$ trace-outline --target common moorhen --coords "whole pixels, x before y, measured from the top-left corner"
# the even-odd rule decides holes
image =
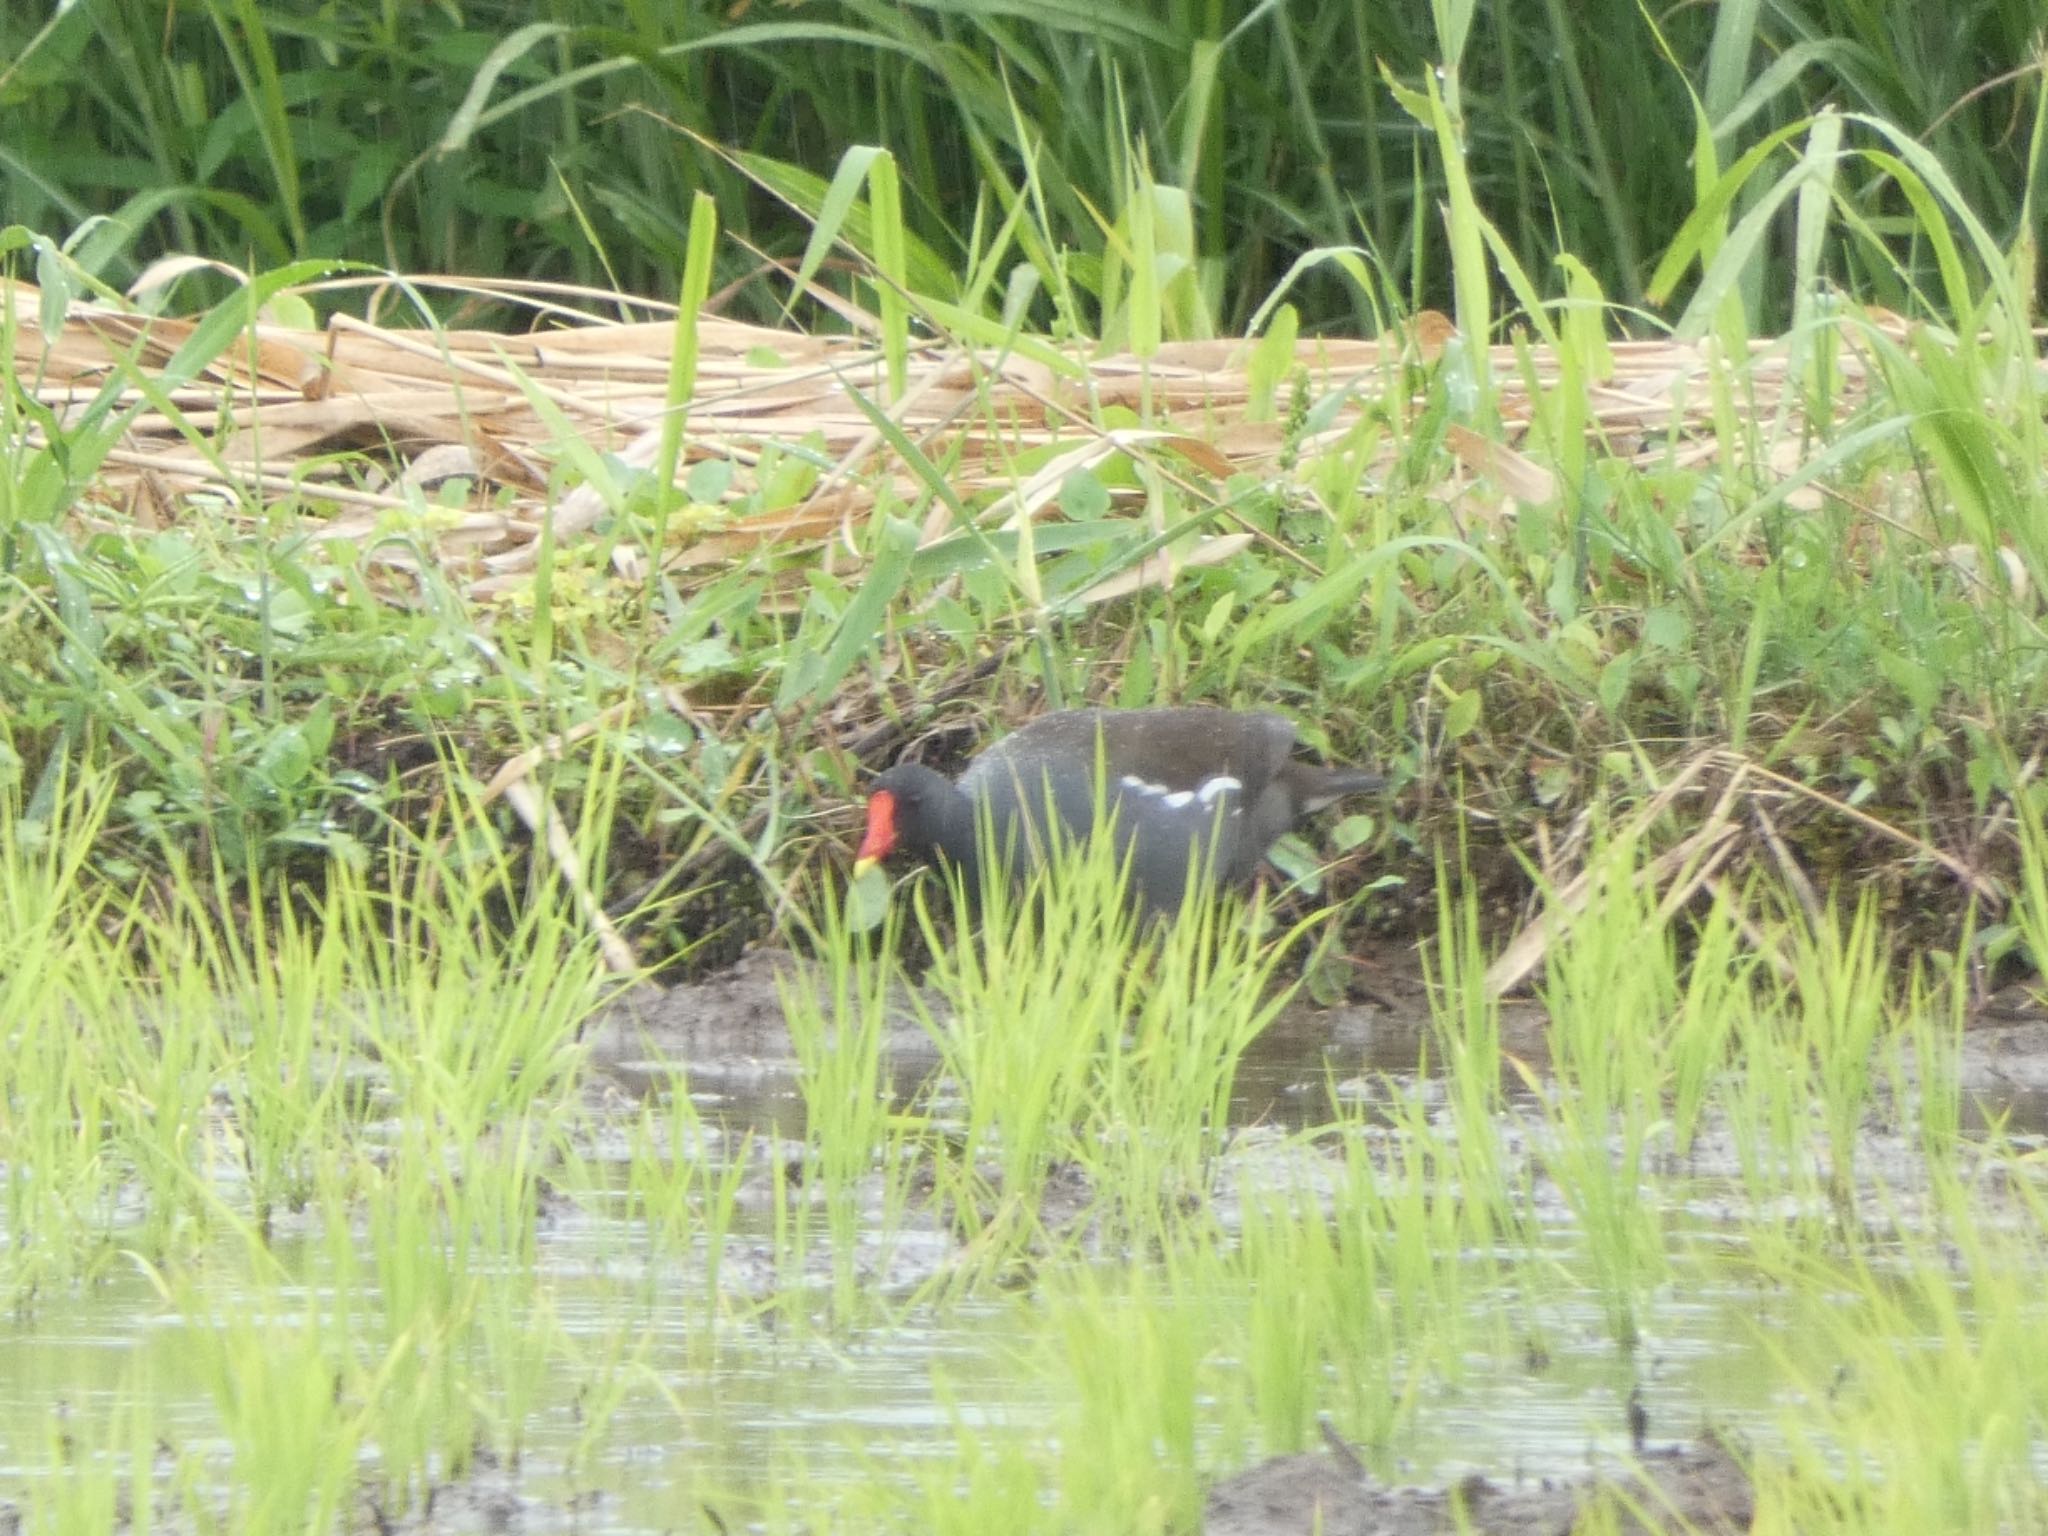
[[[894,852],[910,853],[958,870],[969,893],[978,891],[983,846],[1002,851],[1013,879],[1028,876],[1044,859],[1041,820],[1048,803],[1068,835],[1079,839],[1105,821],[1114,828],[1117,853],[1129,862],[1132,897],[1146,912],[1170,916],[1180,908],[1195,859],[1215,885],[1248,884],[1271,844],[1307,814],[1345,795],[1379,789],[1385,781],[1373,772],[1316,765],[1293,758],[1297,737],[1293,723],[1276,714],[1187,707],[1132,710],[1072,710],[1040,716],[978,755],[955,783],[922,764],[901,763],[878,776],[869,793],[865,836],[856,855],[856,876]],[[984,845],[977,825],[986,814],[990,842]]]

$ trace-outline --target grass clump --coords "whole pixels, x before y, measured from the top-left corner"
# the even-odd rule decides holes
[[[1015,1213],[1035,1211],[1049,1175],[1070,1167],[1097,1196],[1091,1213],[1114,1240],[1156,1241],[1183,1202],[1198,1199],[1229,1136],[1228,1113],[1238,1062],[1293,990],[1279,981],[1280,961],[1300,932],[1268,937],[1263,905],[1215,895],[1192,870],[1188,903],[1173,922],[1144,922],[1134,910],[1112,839],[1098,836],[1050,865],[1021,893],[991,881],[971,924],[946,941],[923,906],[919,915],[935,957],[920,1015],[940,1054],[941,1080],[959,1105],[942,1108],[941,1124],[956,1141],[954,1203],[964,1222],[1012,1228]]]

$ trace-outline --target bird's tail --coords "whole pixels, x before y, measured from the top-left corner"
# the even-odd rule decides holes
[[[1374,792],[1384,789],[1387,782],[1383,774],[1369,770],[1348,768],[1331,768],[1323,771],[1318,781],[1302,801],[1302,810],[1307,813],[1317,811],[1348,795]]]

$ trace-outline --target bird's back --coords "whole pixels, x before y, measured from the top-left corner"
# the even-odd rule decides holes
[[[1198,865],[1208,883],[1240,883],[1252,877],[1266,848],[1284,825],[1269,829],[1263,801],[1289,761],[1296,738],[1293,724],[1279,715],[1189,707],[1140,711],[1084,710],[1055,712],[1032,721],[979,756],[958,781],[962,791],[987,811],[998,848],[1006,849],[1014,874],[1027,875],[1046,859],[1049,841],[1045,833],[1048,806],[1066,837],[1083,840],[1105,820],[1113,827],[1119,856],[1128,859],[1134,891],[1151,910],[1172,912],[1183,902],[1190,868]]]

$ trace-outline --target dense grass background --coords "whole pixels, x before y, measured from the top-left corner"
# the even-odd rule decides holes
[[[301,255],[350,257],[411,270],[544,276],[673,294],[692,194],[710,189],[732,234],[720,278],[741,284],[736,312],[771,315],[786,296],[744,249],[793,261],[809,231],[763,183],[808,206],[848,145],[884,144],[901,157],[909,226],[962,279],[1008,200],[1035,178],[1055,245],[1100,254],[1139,145],[1157,181],[1187,193],[1208,324],[1236,332],[1302,252],[1325,244],[1369,247],[1397,301],[1449,307],[1441,163],[1382,75],[1415,86],[1434,63],[1457,60],[1474,191],[1527,270],[1542,273],[1559,250],[1578,254],[1614,300],[1640,302],[1658,256],[1694,202],[1694,99],[1713,128],[1719,161],[1823,106],[1872,113],[1923,139],[2002,240],[2017,236],[2041,46],[2037,0],[1968,0],[1938,8],[1847,0],[1756,0],[1643,9],[1631,0],[1509,3],[1089,4],[848,3],[679,5],[636,0],[359,5],[84,0],[69,7],[0,7],[0,221],[61,233],[110,215],[81,248],[87,264],[120,283],[162,252],[197,253],[264,267]],[[1370,318],[1356,286],[1318,273],[1295,293],[1309,324],[1353,331]],[[1883,266],[1836,273],[1871,301],[1911,310],[1903,277]],[[1883,229],[1905,210],[1887,180],[1870,177],[1860,212]],[[1751,323],[1781,324],[1792,296],[1754,284]]]
[[[799,264],[867,316],[899,358],[910,323],[988,348],[1038,330],[1086,354],[1258,325],[1279,452],[1253,474],[1190,479],[1133,448],[1068,481],[1061,538],[1013,561],[972,526],[1006,486],[959,492],[944,448],[890,441],[896,476],[831,558],[790,549],[635,585],[614,580],[609,549],[800,501],[824,466],[816,441],[775,441],[787,484],[708,457],[687,499],[617,479],[606,524],[488,605],[428,561],[407,606],[373,600],[348,555],[316,538],[327,504],[239,485],[155,528],[127,522],[94,473],[142,403],[110,384],[90,407],[18,378],[0,404],[0,786],[45,817],[69,761],[114,764],[129,789],[107,820],[122,874],[177,846],[248,868],[355,859],[435,796],[442,767],[508,756],[637,708],[608,894],[806,877],[841,852],[859,773],[834,734],[893,717],[866,767],[935,729],[932,695],[964,679],[943,726],[962,747],[1051,700],[1264,702],[1290,710],[1339,755],[1385,761],[1403,792],[1393,823],[1359,833],[1346,895],[1372,860],[1428,876],[1436,813],[1477,814],[1508,848],[1716,742],[1906,832],[1820,815],[1799,845],[1822,884],[1884,871],[1890,893],[1984,854],[1986,818],[2034,778],[2022,749],[2048,713],[2048,500],[2034,309],[2048,158],[2036,0],[1979,0],[1943,11],[1865,3],[1579,4],[778,5],[328,6],[85,0],[61,10],[0,9],[0,270],[43,284],[46,309],[182,251],[264,274],[246,293],[202,270],[143,297],[190,315],[215,297],[215,348],[246,320],[247,293],[306,284],[339,257],[407,271],[579,280],[608,295],[677,295],[692,232],[712,308],[782,324]],[[1295,330],[1371,334],[1425,304],[1514,344],[1512,413],[1459,347],[1387,386],[1354,429],[1324,433],[1344,402],[1292,376]],[[1612,428],[1610,336],[1674,326],[1710,360],[1682,375],[1713,427]],[[1261,534],[1257,548],[1080,618],[1062,604],[1162,528],[1185,538],[1223,518]],[[1516,446],[1551,488],[1523,495],[1471,467],[1471,444]],[[533,445],[554,494],[619,471],[561,441]],[[1122,407],[1074,420],[1048,456],[1145,417]],[[931,518],[970,548],[897,559]],[[338,471],[383,486],[392,458],[373,445]],[[572,812],[588,770],[574,759],[548,771]],[[804,300],[794,324],[841,330],[846,313]],[[649,684],[682,689],[703,716],[648,703]]]

